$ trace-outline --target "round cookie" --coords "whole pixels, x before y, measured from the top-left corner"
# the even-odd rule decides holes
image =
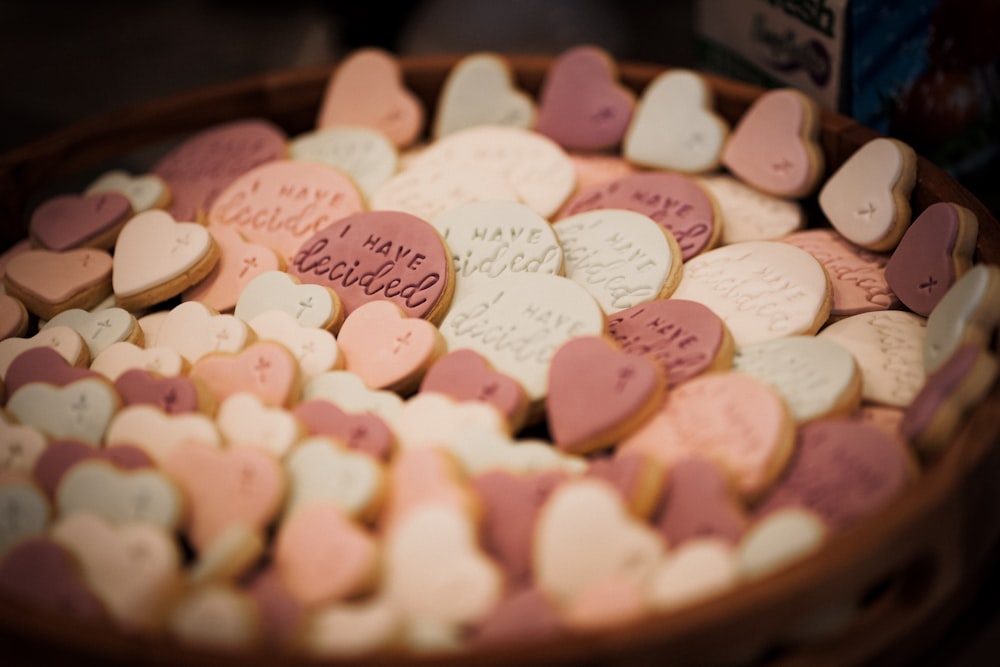
[[[27,250],[11,258],[6,267],[4,278],[4,285],[7,293],[21,301],[30,312],[42,319],[50,319],[62,311],[71,308],[90,308],[98,304],[110,294],[113,277],[113,258],[105,250],[80,248],[61,252],[45,250]]]
[[[762,192],[725,173],[715,173],[698,177],[698,181],[716,200],[722,218],[721,246],[746,241],[776,240],[803,227],[807,218],[801,204],[794,200],[779,197]]]
[[[98,193],[87,195],[59,195],[44,202],[34,210],[28,224],[29,234],[33,241],[42,248],[54,251],[65,251],[77,248],[88,247],[108,250],[113,247],[118,234],[122,227],[133,214],[133,208],[128,198],[119,193]]]
[[[511,126],[529,129],[535,125],[536,109],[534,100],[523,91],[517,88],[511,68],[502,56],[492,53],[476,53],[461,58],[450,70],[441,91],[433,127],[433,137],[437,139],[465,128],[481,125],[496,125]]]

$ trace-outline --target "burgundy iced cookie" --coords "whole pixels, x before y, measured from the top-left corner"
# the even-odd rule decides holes
[[[896,496],[914,478],[913,462],[902,443],[875,426],[847,418],[831,418],[807,423],[799,428],[795,451],[784,473],[772,491],[757,508],[757,516],[763,516],[775,510],[790,506],[803,506],[821,516],[832,529],[844,528],[871,514]]]
[[[640,517],[649,517],[655,509],[663,494],[666,481],[665,469],[647,456],[640,455],[625,455],[621,456],[593,459],[585,475],[608,482],[612,486],[621,494],[624,503],[633,515]]]
[[[657,525],[671,547],[675,548],[689,539],[702,538],[715,538],[724,540],[734,545],[738,543],[748,525],[748,516],[742,505],[736,500],[723,471],[716,465],[706,459],[692,458],[680,462],[671,469],[663,506],[657,520]]]
[[[563,634],[565,626],[559,611],[546,594],[537,588],[531,587],[514,592],[501,601],[485,618],[481,620],[473,632],[472,642],[477,645],[492,646],[507,645],[518,642],[541,640]]]
[[[459,401],[478,401],[492,405],[505,416],[515,432],[523,424],[527,415],[529,402],[523,387],[511,377],[494,369],[484,357],[472,349],[459,349],[443,355],[428,370],[421,383],[420,391],[441,393]]]
[[[173,376],[163,376],[157,373],[143,369],[130,369],[119,376],[113,384],[121,397],[124,406],[139,404],[151,405],[159,408],[167,414],[177,414],[201,411],[208,393],[200,393],[195,382],[183,375]]]
[[[250,119],[225,123],[206,129],[187,139],[154,164],[150,172],[164,180],[172,192],[172,201],[168,211],[176,221],[193,221],[208,211],[218,194],[239,176],[260,164],[286,157],[286,135],[269,121]]]
[[[61,354],[51,347],[29,348],[20,353],[11,361],[4,379],[7,395],[11,396],[23,385],[33,382],[41,382],[62,387],[78,380],[90,378],[104,378],[100,374],[86,368],[82,368],[71,365]]]
[[[146,451],[136,446],[127,444],[119,444],[98,448],[77,440],[55,440],[43,451],[35,463],[33,470],[34,478],[50,497],[54,497],[60,481],[69,470],[78,463],[89,460],[103,460],[111,462],[115,467],[124,470],[131,470],[155,467],[155,462]]]
[[[722,227],[712,196],[694,179],[678,173],[661,171],[637,173],[606,183],[581,190],[568,201],[558,215],[559,219],[596,209],[613,208],[632,210],[648,216],[674,235],[681,249],[683,261],[715,246],[720,236]]]
[[[119,193],[100,193],[85,195],[59,195],[44,202],[34,211],[29,222],[29,234],[38,245],[48,250],[63,251],[81,247],[92,247],[107,249],[113,247],[118,232],[134,212],[128,198]]]
[[[781,240],[807,252],[818,260],[825,268],[830,278],[832,293],[831,316],[838,317],[899,307],[899,300],[890,287],[886,278],[886,266],[889,260],[888,255],[871,251],[852,244],[832,228],[806,230],[790,234]]]
[[[290,263],[289,273],[305,283],[318,284],[331,288],[339,295],[348,316],[360,305],[376,300],[388,300],[401,307],[407,317],[423,318],[435,322],[444,316],[454,291],[454,269],[450,254],[443,240],[434,227],[416,216],[396,211],[369,211],[344,218],[326,227],[303,244]]]
[[[732,339],[723,321],[707,307],[697,302],[679,299],[663,299],[646,302],[616,313],[608,318],[608,331],[625,353],[647,356],[664,370],[669,385],[676,385],[709,370],[721,370],[730,368],[734,351]]]
[[[245,586],[245,590],[256,603],[261,622],[260,629],[266,643],[285,647],[294,637],[299,625],[305,614],[305,610],[295,597],[291,594],[273,569],[268,569],[256,574]]]
[[[395,436],[389,427],[381,418],[369,413],[347,413],[331,402],[323,399],[312,399],[298,404],[291,412],[303,424],[310,436],[329,436],[341,440],[351,449],[369,454],[380,460],[387,461],[396,447]]]
[[[972,265],[978,231],[978,222],[974,212],[954,203],[939,202],[931,205],[914,220],[893,252],[885,268],[885,275],[889,286],[907,308],[920,315],[927,317],[947,291]]]

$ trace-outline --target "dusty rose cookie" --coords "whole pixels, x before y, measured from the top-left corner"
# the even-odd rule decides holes
[[[271,568],[253,575],[245,585],[245,590],[256,602],[261,618],[261,631],[265,645],[284,646],[294,638],[304,617],[304,610]]]
[[[790,335],[813,334],[826,322],[830,309],[831,291],[829,278],[821,263],[804,251],[780,242],[759,241],[734,244],[716,249],[692,259],[685,264],[683,277],[672,297],[699,302],[713,310],[724,322],[732,335],[737,347]]]
[[[680,247],[684,261],[714,246],[721,235],[721,221],[713,197],[692,178],[679,173],[669,172],[642,172],[577,192],[560,211],[559,219],[596,209],[621,208],[644,214],[671,233]]]
[[[347,174],[354,182],[366,201],[370,200],[372,196],[397,170],[398,156],[396,148],[384,134],[372,128],[353,126],[332,126],[297,136],[289,144],[290,157],[294,160],[320,162],[336,168]]]
[[[235,229],[221,226],[209,229],[220,251],[219,261],[209,274],[201,281],[185,290],[181,296],[184,301],[199,301],[221,313],[233,310],[240,295],[246,286],[257,276],[268,271],[284,270],[285,262],[277,252],[268,246],[247,241],[242,234]]]
[[[234,312],[237,317],[247,322],[268,311],[278,310],[287,314],[300,326],[337,331],[345,318],[343,308],[337,293],[329,287],[312,284],[303,284],[295,277],[281,271],[268,271],[257,276],[247,284],[238,298]]]
[[[477,625],[472,640],[475,645],[492,647],[522,642],[538,641],[559,636],[565,629],[565,625],[557,608],[542,591],[536,588],[527,588],[515,591],[506,597]]]
[[[219,404],[235,393],[249,392],[258,396],[268,406],[288,406],[299,396],[301,371],[293,354],[281,344],[270,341],[259,341],[236,353],[217,352],[208,354],[194,362],[188,377],[205,385]]]
[[[164,346],[153,346],[141,347],[131,342],[124,341],[111,344],[91,361],[90,369],[103,375],[112,381],[129,369],[137,368],[158,373],[164,376],[174,376],[179,375],[186,370],[185,362],[181,354],[172,348]]]
[[[92,360],[109,346],[118,342],[128,342],[141,345],[144,341],[142,331],[135,318],[130,312],[118,307],[112,307],[91,312],[75,308],[62,311],[49,320],[41,329],[43,331],[49,327],[66,326],[78,332],[87,344]]]
[[[41,250],[28,250],[15,256],[8,262],[4,278],[4,285],[7,293],[21,301],[30,312],[43,319],[50,319],[60,312],[70,308],[90,308],[98,304],[111,293],[112,267],[112,258],[105,250],[84,248],[60,252]]]
[[[14,337],[0,341],[0,378],[5,376],[11,362],[19,355],[27,350],[40,347],[48,347],[54,349],[71,365],[79,367],[88,366],[90,359],[89,349],[79,333],[68,327],[53,327],[42,331],[29,338]]]
[[[600,153],[569,153],[569,157],[574,167],[576,177],[577,189],[582,190],[613,181],[638,172],[638,168],[619,156]]]
[[[323,504],[334,507],[345,516],[355,520],[369,522],[375,517],[383,501],[386,483],[382,465],[372,457],[357,451],[352,451],[334,437],[310,437],[297,444],[285,457],[283,463],[289,487],[284,506],[285,517],[293,516],[300,511],[314,505]]]
[[[519,127],[529,129],[534,126],[536,115],[535,100],[517,87],[510,65],[502,56],[491,53],[477,53],[463,57],[450,69],[441,91],[433,127],[433,137],[437,139],[465,128],[480,125],[499,125]]]
[[[341,125],[356,125],[373,128],[381,132],[398,147],[404,147],[414,142],[423,127],[424,110],[421,102],[404,84],[399,63],[392,53],[376,48],[363,48],[355,51],[339,63],[332,73],[323,97],[316,124],[319,129]]]
[[[333,437],[345,443],[349,449],[366,453],[379,460],[388,461],[395,448],[395,436],[391,429],[381,417],[368,412],[356,413],[347,412],[332,402],[324,399],[304,400],[292,409],[292,415],[302,424],[309,435]]]
[[[711,370],[725,370],[730,367],[734,348],[732,338],[722,320],[707,307],[697,302],[680,299],[661,299],[638,305],[619,312],[608,318],[608,331],[625,353],[649,357],[662,368],[669,385],[674,385]]]
[[[219,194],[207,214],[209,227],[234,228],[250,241],[267,246],[279,253],[284,260],[289,261],[305,240],[337,220],[362,211],[364,207],[361,195],[353,181],[342,171],[321,163],[286,160],[275,160],[259,166],[239,176]]]
[[[0,294],[0,340],[13,337],[22,337],[27,331],[29,320],[29,314],[23,303],[17,298],[4,294]]]
[[[118,193],[125,196],[129,201],[133,211],[137,213],[156,208],[165,208],[171,200],[171,194],[168,186],[160,177],[150,174],[134,176],[126,171],[118,169],[114,169],[103,174],[90,184],[85,190],[85,194],[89,195],[99,193]]]
[[[954,203],[939,202],[929,206],[909,226],[885,268],[886,280],[893,291],[908,308],[919,315],[928,316],[950,287],[972,267],[979,222],[973,212]]]
[[[796,450],[778,484],[756,509],[759,517],[785,506],[803,506],[817,513],[833,529],[841,529],[853,524],[876,511],[898,495],[913,479],[916,471],[911,457],[903,443],[873,426],[842,418],[820,420],[802,426],[798,431]]]
[[[885,268],[889,259],[887,255],[873,252],[851,243],[833,229],[818,228],[794,232],[781,240],[804,250],[821,262],[830,278],[832,294],[831,317],[840,317],[864,312],[884,310],[898,307],[900,301],[889,286],[885,276]]]
[[[823,212],[833,227],[851,242],[875,251],[892,250],[899,242],[911,221],[910,195],[916,181],[916,155],[912,148],[897,139],[880,137],[869,141],[857,149],[826,181],[819,193],[818,201]]]
[[[723,149],[721,162],[729,171],[748,184],[767,193],[779,196],[797,198],[810,194],[819,184],[825,165],[823,153],[818,143],[820,127],[818,103],[803,93],[792,88],[783,88],[768,91],[760,95],[742,115],[730,133]]]
[[[214,400],[200,384],[185,376],[163,376],[155,372],[141,369],[131,369],[123,373],[114,381],[114,385],[122,400],[123,406],[138,404],[146,404],[156,406],[168,414],[177,414],[187,412],[204,412],[210,414],[214,411]]]
[[[193,444],[209,448],[222,448],[223,439],[214,421],[209,417],[200,413],[186,413],[170,415],[151,405],[134,405],[122,409],[113,417],[106,431],[104,441],[106,447],[124,444],[133,445],[141,449],[158,463],[162,462],[173,450],[182,444]]]
[[[199,302],[185,302],[176,306],[165,315],[157,328],[155,335],[155,345],[172,349],[179,353],[187,362],[193,363],[207,354],[217,352],[239,352],[255,340],[252,331],[244,321],[232,315],[219,314],[213,309]]]
[[[32,472],[34,478],[50,497],[54,498],[60,482],[67,472],[83,461],[98,460],[108,462],[121,470],[131,470],[147,468],[154,468],[155,461],[142,449],[133,445],[117,444],[98,448],[78,440],[60,439],[51,441],[35,462]]]
[[[650,457],[639,455],[625,455],[591,459],[585,475],[607,482],[619,492],[629,512],[636,517],[648,519],[659,504],[667,481],[666,472],[661,465]]]
[[[78,380],[100,376],[91,370],[73,365],[54,349],[47,346],[25,349],[10,361],[3,379],[4,388],[8,395],[13,395],[21,387],[32,382],[40,382],[58,386],[64,386]]]
[[[720,244],[724,245],[745,241],[776,240],[803,227],[806,219],[802,205],[796,201],[764,193],[725,173],[702,175],[697,180],[715,199],[721,214],[722,226]]]
[[[527,417],[528,401],[525,391],[515,379],[494,369],[484,357],[472,349],[460,349],[445,354],[437,359],[425,373],[420,386],[420,391],[442,393],[460,401],[465,400],[486,402],[499,410],[507,419],[514,431],[519,430]]]
[[[740,373],[727,372],[706,374],[673,388],[657,413],[643,425],[622,441],[618,450],[620,456],[632,452],[651,455],[668,467],[692,456],[704,456],[722,466],[733,478],[740,495],[745,498],[758,497],[774,482],[790,456],[794,442],[794,425],[784,401],[771,387],[756,379]]]
[[[90,377],[74,381],[62,387],[44,383],[30,383],[23,386],[8,398],[6,409],[22,423],[30,425],[53,438],[77,438],[96,445],[100,442],[111,419],[120,407],[120,399],[110,382],[103,378]]]
[[[32,214],[28,228],[31,239],[42,248],[54,251],[64,251],[84,247],[107,249],[113,247],[119,231],[133,214],[133,208],[128,198],[118,193],[100,193],[89,195],[60,195],[43,202]]]
[[[1000,268],[994,265],[979,263],[972,268],[950,288],[928,317],[923,359],[926,372],[935,372],[962,343],[973,342],[987,348],[1000,324]]]
[[[113,259],[112,285],[117,302],[123,309],[132,310],[144,308],[178,295],[188,287],[203,280],[219,261],[219,249],[206,228],[199,224],[190,222],[178,222],[165,211],[151,210],[135,216],[122,229],[118,238]]]
[[[622,352],[614,342],[604,337],[580,336],[566,342],[557,349],[550,361],[546,407],[548,424],[555,446],[564,451],[577,454],[586,454],[609,446],[642,424],[660,407],[667,386],[661,368],[650,359]]]
[[[643,90],[624,141],[623,154],[629,160],[639,165],[691,173],[710,171],[718,166],[722,150],[729,131],[728,123],[714,112],[714,95],[706,80],[694,70],[673,69],[657,76]]]
[[[284,158],[286,154],[285,136],[282,130],[268,121],[257,119],[246,119],[221,124],[205,129],[186,139],[153,165],[149,172],[163,179],[171,190],[172,198],[168,211],[175,219],[192,221],[202,218],[208,211],[218,194],[240,175],[263,163]]]
[[[706,459],[695,457],[679,461],[671,469],[662,508],[655,523],[672,549],[687,542],[709,538],[720,540],[733,545],[738,543],[749,522],[746,509],[737,496],[730,479],[720,467]]]
[[[585,45],[572,48],[558,55],[549,66],[539,94],[537,119],[534,130],[551,138],[566,149],[593,150],[618,147],[632,119],[635,102],[634,93],[618,82],[617,64],[608,53],[599,47]]]

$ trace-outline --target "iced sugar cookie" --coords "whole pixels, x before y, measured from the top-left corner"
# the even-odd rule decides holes
[[[42,347],[49,347],[58,352],[71,366],[84,367],[88,365],[90,360],[89,349],[79,333],[68,327],[54,327],[41,331],[29,338],[14,337],[0,341],[0,377],[5,377],[11,362],[26,350]]]
[[[544,640],[558,636],[566,629],[559,611],[546,594],[534,587],[513,591],[502,599],[498,604],[476,627],[472,640],[475,646],[495,647],[523,641],[527,642]]]
[[[525,205],[515,201],[481,201],[463,205],[432,218],[430,222],[441,234],[450,250],[455,272],[455,299],[460,299],[498,277],[513,273],[540,273],[559,275],[563,270],[563,250],[553,228],[547,221]]]
[[[650,605],[659,610],[675,610],[717,596],[736,586],[739,581],[739,572],[735,549],[723,541],[709,538],[692,540],[670,553],[658,567],[652,576],[647,594]]]
[[[722,320],[707,307],[697,302],[674,298],[650,301],[619,312],[607,318],[609,334],[626,353],[644,356],[656,362],[664,372],[668,385],[674,385],[711,370],[725,370],[730,367],[734,348],[732,338]]]
[[[739,542],[749,522],[746,508],[737,496],[730,477],[717,465],[706,459],[695,457],[679,461],[670,470],[668,483],[660,511],[655,523],[672,549],[688,542],[709,539],[718,540],[734,546]]]
[[[39,382],[61,387],[79,380],[100,376],[89,369],[72,365],[56,350],[50,347],[44,346],[26,349],[11,360],[3,379],[3,386],[8,395],[13,395],[20,388],[28,383]]]
[[[291,414],[302,424],[309,435],[316,436],[328,436],[344,443],[349,449],[365,453],[381,461],[388,461],[396,448],[396,437],[383,418],[368,412],[347,412],[331,401],[319,398],[305,400],[294,407]]]
[[[289,144],[290,157],[294,160],[320,162],[339,169],[351,178],[366,201],[370,201],[373,193],[396,172],[398,160],[397,149],[384,134],[372,128],[345,126],[333,126],[297,136]]]
[[[595,458],[590,460],[585,475],[607,482],[619,492],[629,512],[636,517],[648,519],[661,501],[667,479],[665,469],[651,458],[644,456],[625,455],[620,457]]]
[[[232,315],[220,314],[198,301],[180,303],[164,316],[155,333],[155,346],[173,349],[187,362],[194,363],[207,354],[219,352],[238,352],[255,340],[252,331],[244,321]]]
[[[319,129],[341,125],[357,125],[374,128],[382,133],[399,148],[414,142],[423,127],[425,113],[421,102],[404,84],[399,63],[392,53],[376,48],[357,49],[339,63],[332,73],[323,96],[316,124]]]
[[[534,99],[517,87],[511,67],[502,56],[492,53],[476,53],[461,58],[449,71],[441,91],[433,128],[433,137],[437,139],[465,128],[480,125],[502,125],[531,129],[535,124],[536,110]]]
[[[220,251],[206,228],[197,223],[178,222],[165,211],[151,210],[135,216],[121,229],[116,246],[113,261],[112,286],[119,306],[128,310],[144,308],[177,295],[206,277],[218,261]]]
[[[215,408],[214,399],[201,384],[185,376],[163,376],[158,373],[141,369],[131,369],[121,374],[114,382],[115,388],[122,400],[123,406],[141,404],[152,405],[161,409],[168,414],[178,414],[188,412],[201,412],[212,414]]]
[[[304,326],[295,320],[293,315],[281,310],[267,310],[253,317],[248,323],[258,340],[269,340],[281,343],[294,355],[304,376],[310,378],[344,366],[344,359],[333,333],[324,329]]]
[[[242,291],[257,276],[268,271],[284,270],[285,262],[277,252],[268,246],[249,242],[235,228],[221,227],[209,228],[220,252],[219,261],[205,279],[185,290],[182,295],[183,301],[199,301],[219,312],[227,312],[233,310]]]
[[[459,401],[466,400],[485,402],[491,405],[504,415],[515,432],[523,425],[527,416],[528,398],[523,388],[514,378],[495,370],[483,356],[474,350],[466,348],[447,353],[437,359],[426,372],[421,382],[420,391],[441,393]]]
[[[195,361],[189,373],[191,379],[201,382],[212,394],[219,404],[235,393],[244,392],[253,393],[267,405],[274,407],[290,405],[300,394],[301,371],[294,355],[280,343],[269,341],[260,341],[250,345],[237,353],[218,352],[208,354]]]
[[[927,319],[926,339],[923,352],[923,361],[926,372],[931,373],[937,370],[962,343],[973,342],[987,348],[1000,323],[1000,267],[979,263],[972,268],[949,289],[938,303]]]
[[[879,404],[900,407],[908,405],[924,383],[925,373],[923,356],[926,327],[925,319],[907,311],[887,311],[857,314],[834,323],[820,332],[819,336],[843,346],[854,356],[862,375],[862,399]]]
[[[487,404],[455,401],[445,395],[432,393],[420,393],[407,399],[390,424],[396,434],[397,441],[402,448],[438,447],[449,448],[451,441],[464,432],[472,430],[489,431],[504,434],[510,434],[510,426],[498,412]]]
[[[857,149],[827,180],[820,191],[818,199],[821,209],[833,227],[851,242],[875,251],[892,250],[899,242],[911,221],[910,195],[916,180],[916,155],[912,148],[900,141],[890,138],[880,137],[869,141]]]
[[[576,172],[577,190],[583,190],[636,173],[638,169],[620,156],[601,153],[570,153],[569,156]]]
[[[151,346],[141,347],[131,342],[121,341],[108,346],[91,362],[90,369],[106,377],[113,382],[125,371],[135,368],[158,373],[163,376],[177,376],[185,370],[185,361],[175,349],[164,346]]]
[[[829,277],[820,263],[806,252],[784,243],[762,241],[734,244],[718,248],[685,263],[683,278],[672,297],[699,302],[713,310],[726,324],[737,346],[798,334],[813,334],[826,322],[830,308],[831,290]]]
[[[599,47],[585,45],[568,49],[557,56],[549,66],[539,92],[538,109],[535,131],[551,138],[566,149],[593,150],[618,147],[632,119],[635,102],[634,93],[619,83],[616,63],[608,53]]]
[[[344,317],[343,307],[336,292],[329,287],[312,284],[303,284],[295,277],[281,271],[268,271],[253,278],[244,288],[237,301],[234,313],[237,317],[247,322],[269,310],[278,310],[290,315],[298,325],[335,331],[340,327]]]
[[[819,184],[825,165],[823,153],[818,143],[820,126],[818,103],[799,91],[788,87],[768,91],[760,95],[741,116],[727,138],[721,157],[722,164],[741,180],[767,193],[782,197],[800,198],[810,194]]]
[[[305,435],[305,429],[302,423],[286,410],[269,407],[252,393],[242,392],[229,396],[219,407],[216,417],[216,423],[225,441],[231,446],[258,446],[281,458],[297,442]]]
[[[16,475],[8,472],[0,473],[0,504],[4,509],[3,515],[0,519],[0,557],[21,542],[28,539],[42,536],[48,528],[53,516],[53,512],[48,499],[40,487],[29,478]]]
[[[0,294],[0,340],[13,337],[23,337],[27,331],[29,322],[29,314],[23,303],[18,299],[7,294]]]
[[[267,246],[279,253],[284,260],[289,261],[305,240],[337,220],[359,212],[364,208],[362,197],[353,181],[342,171],[321,163],[286,160],[275,160],[259,166],[241,175],[219,194],[206,216],[210,227],[234,228],[252,242]]]
[[[642,172],[577,192],[560,211],[559,219],[598,209],[625,209],[644,214],[671,233],[680,247],[684,261],[714,246],[722,230],[716,204],[712,196],[693,179],[683,174],[671,172]]]
[[[166,623],[170,636],[179,643],[199,648],[223,651],[247,651],[257,645],[260,620],[255,602],[251,597],[231,586],[216,583],[185,591],[171,609]]]
[[[39,430],[32,427],[16,423],[13,419],[0,415],[0,472],[6,472],[30,474],[39,458],[48,445],[48,439]]]
[[[359,413],[369,412],[384,419],[392,420],[398,413],[403,403],[402,398],[393,392],[369,389],[358,375],[348,371],[330,371],[307,381],[303,388],[303,401],[322,399],[332,402],[345,411]]]
[[[563,218],[552,225],[565,259],[565,276],[582,285],[594,296],[606,314],[610,315],[647,301],[668,297],[676,288],[682,274],[682,254],[675,237],[645,215],[625,209],[598,209]]]
[[[198,413],[186,413],[170,415],[151,405],[133,405],[122,409],[113,417],[107,429],[104,440],[106,447],[122,444],[130,444],[138,447],[148,454],[158,463],[162,463],[172,451],[183,443],[191,443],[210,448],[221,448],[223,443],[222,437],[214,421],[208,416]]]
[[[269,121],[258,119],[245,119],[215,125],[188,137],[153,165],[149,172],[163,179],[170,189],[172,197],[168,211],[175,219],[194,221],[204,217],[217,196],[237,177],[263,163],[284,158],[286,154],[286,137],[282,130]]]
[[[112,258],[107,252],[99,249],[81,249],[62,252],[43,250],[29,250],[12,257],[5,268],[4,285],[7,293],[21,301],[30,312],[43,319],[50,319],[60,312],[70,308],[92,308],[111,293]]]
[[[110,382],[102,378],[85,378],[60,387],[44,383],[31,383],[23,386],[8,399],[5,409],[22,423],[32,426],[53,438],[76,438],[95,445],[100,443],[110,421],[119,408],[120,399]]]
[[[124,170],[116,169],[104,173],[89,185],[84,192],[88,195],[98,193],[119,193],[128,198],[134,213],[138,213],[155,208],[165,208],[170,202],[171,194],[168,186],[160,177],[150,174],[135,176]]]
[[[645,586],[640,586],[623,577],[611,576],[589,585],[563,609],[563,618],[568,628],[574,631],[586,631],[606,630],[627,625],[636,622],[649,611],[645,598]]]
[[[886,254],[872,252],[850,242],[833,229],[809,229],[790,234],[781,240],[808,252],[822,264],[830,277],[832,294],[831,316],[837,318],[858,313],[891,309],[899,306],[899,300],[889,286],[885,276],[885,268],[889,258]]]
[[[789,507],[777,510],[752,525],[737,550],[740,577],[744,579],[758,579],[773,573],[817,551],[828,537],[828,532],[821,518],[813,512],[804,508]]]
[[[118,342],[127,342],[140,345],[144,342],[142,331],[133,315],[122,308],[114,307],[91,312],[75,308],[62,311],[52,318],[42,327],[42,331],[50,327],[66,326],[78,332],[89,347],[91,359],[95,358],[107,347]]]
[[[284,509],[285,517],[292,516],[301,510],[316,504],[329,504],[345,516],[357,520],[371,520],[376,514],[382,502],[385,489],[385,476],[381,465],[373,458],[363,453],[349,450],[335,439],[326,437],[311,437],[302,441],[288,454],[283,463],[289,484],[289,490]]]
[[[715,199],[721,214],[722,226],[720,244],[725,245],[738,242],[776,240],[803,227],[806,217],[802,206],[797,201],[763,193],[725,172],[700,176],[698,181]]]
[[[477,497],[473,493],[455,459],[448,451],[435,447],[404,448],[398,452],[387,472],[387,485],[385,503],[379,516],[379,529],[385,535],[404,517],[415,510],[426,505],[452,507],[463,516],[478,517],[481,512]]]
[[[122,227],[133,214],[133,208],[128,198],[118,193],[98,193],[87,195],[59,195],[44,202],[34,210],[28,224],[29,237],[42,248],[54,251],[63,251],[85,247],[108,249],[114,246],[118,234]]]
[[[729,132],[729,124],[714,111],[714,95],[706,80],[694,70],[674,69],[658,75],[645,88],[640,97],[624,140],[623,155],[632,162],[642,166],[666,169],[688,173],[697,173],[713,170],[718,166],[723,146]]]
[[[950,287],[972,267],[978,228],[977,218],[971,211],[957,204],[938,202],[930,206],[916,218],[907,230],[886,266],[886,279],[893,291],[908,308],[919,315],[928,316]]]
[[[87,461],[99,461],[107,463],[121,470],[130,470],[151,469],[155,467],[153,459],[142,449],[133,445],[117,444],[100,447],[96,447],[78,440],[70,439],[57,439],[50,442],[38,458],[31,472],[35,480],[43,489],[50,498],[55,498],[59,485],[66,474],[80,463]]]
[[[470,424],[454,430],[443,438],[439,446],[447,449],[457,460],[467,475],[475,475],[485,471],[502,470],[523,474],[529,474],[549,471],[580,475],[587,469],[586,461],[580,457],[558,451],[548,440],[530,438],[516,439],[500,428],[486,424]]]

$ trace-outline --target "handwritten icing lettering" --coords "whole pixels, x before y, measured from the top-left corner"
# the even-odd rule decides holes
[[[922,365],[913,361],[922,359],[922,352],[915,338],[902,328],[897,320],[877,313],[867,321],[876,335],[881,356],[881,367],[892,380],[890,395],[901,400],[909,401],[925,382],[925,376]]]

